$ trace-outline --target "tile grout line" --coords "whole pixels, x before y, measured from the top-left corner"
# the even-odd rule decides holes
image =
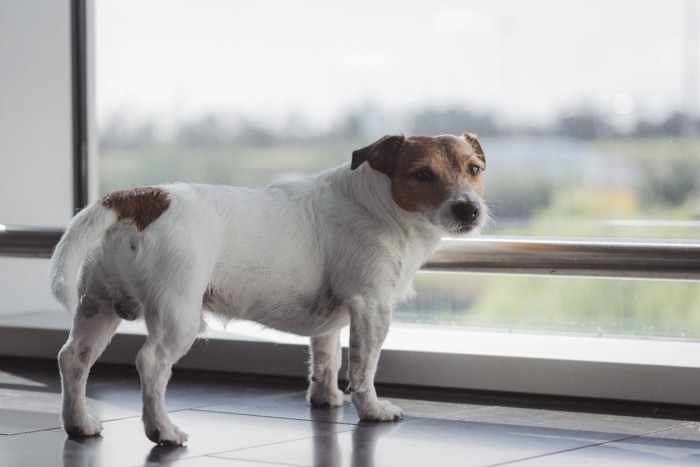
[[[498,467],[508,465],[513,465],[522,462],[542,458],[549,457],[565,453],[572,452],[589,448],[602,446],[608,444],[615,442],[619,442],[640,437],[645,435],[632,435],[630,436],[616,439],[572,448],[528,457],[489,465],[484,467]]]
[[[663,429],[647,433],[636,435],[632,435],[621,438],[606,441],[587,445],[539,455],[532,456],[520,459],[493,464],[484,467],[498,467],[508,465],[513,465],[522,462],[547,457],[594,447],[598,447],[614,443],[622,442],[633,439],[640,438],[678,429],[692,426],[694,422],[688,422],[672,427],[674,428]]]
[[[343,431],[332,433],[327,433],[319,435],[315,435],[294,439],[283,441],[243,447],[240,448],[230,449],[224,451],[220,451],[204,455],[209,457],[226,458],[224,457],[216,457],[226,453],[242,451],[251,449],[255,449],[263,447],[285,444],[307,440],[311,440],[315,438],[333,436],[340,434],[351,433],[352,429],[347,431]]]
[[[17,433],[5,434],[2,436],[16,436],[28,434],[37,433],[48,431],[59,430],[63,430],[62,424],[59,423],[57,426],[26,431],[21,432]],[[120,417],[114,418],[106,419],[102,419],[98,420],[102,423],[105,423],[117,421],[138,418],[140,417],[137,415],[130,416]],[[66,434],[67,438],[69,436]],[[88,436],[84,438],[89,438]]]
[[[322,423],[338,425],[359,426],[359,424],[348,422],[316,421],[302,418],[288,417],[281,417],[270,415],[263,415],[232,412],[226,412],[204,409],[208,406],[200,406],[200,408],[185,408],[170,410],[167,413],[177,413],[190,411],[221,414],[224,415],[228,414],[232,415],[282,419],[285,420],[304,421],[314,423]],[[60,422],[55,426],[53,426],[14,433],[0,433],[0,436],[5,436],[10,437],[56,430],[62,430],[62,425]],[[125,416],[98,420],[102,423],[105,423],[140,418],[140,415]]]
[[[248,463],[252,463],[266,465],[277,465],[285,467],[309,467],[305,464],[299,464],[281,463],[277,462],[256,460],[246,459],[239,459],[235,458],[221,457],[217,455],[205,455],[200,457],[208,457],[214,459],[230,461],[242,460]]]
[[[187,409],[189,410],[201,412],[223,414],[258,417],[265,418],[269,418],[286,420],[303,421],[313,423],[322,423],[340,425],[357,426],[361,426],[357,423],[347,422],[339,422],[316,420],[310,420],[305,418],[291,417],[286,417],[271,415],[252,414],[248,413],[232,412],[228,412],[212,410],[208,410],[203,408],[197,409]]]

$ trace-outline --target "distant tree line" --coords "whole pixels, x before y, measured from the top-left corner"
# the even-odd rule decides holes
[[[370,139],[392,127],[386,120],[392,120],[407,135],[421,134],[430,135],[449,133],[458,134],[466,129],[487,137],[524,136],[559,136],[585,140],[623,138],[679,138],[687,135],[689,130],[696,135],[700,134],[700,119],[690,120],[677,111],[660,121],[639,120],[633,127],[622,131],[605,117],[593,111],[581,111],[574,115],[562,115],[548,126],[536,126],[528,124],[502,124],[494,114],[486,112],[475,112],[462,108],[426,108],[404,116],[397,122],[394,116],[382,114],[371,105],[365,109],[349,112],[330,128],[316,131],[298,119],[290,118],[285,128],[271,128],[266,124],[242,117],[235,118],[212,114],[179,123],[165,136],[154,121],[133,119],[123,114],[115,114],[100,123],[100,145],[105,148],[127,148],[149,145],[159,141],[190,146],[237,145],[254,146],[267,146],[285,143],[307,143],[326,142],[339,139],[345,141]]]

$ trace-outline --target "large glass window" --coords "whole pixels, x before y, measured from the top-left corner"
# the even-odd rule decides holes
[[[488,161],[486,197],[495,219],[486,234],[700,240],[700,122],[697,115],[700,12],[693,0],[561,1],[552,0],[456,1],[443,0],[334,2],[310,0],[272,0],[251,2],[147,0],[96,0],[96,92],[100,147],[100,191],[104,193],[129,186],[178,181],[221,183],[255,186],[324,169],[349,160],[351,152],[386,134],[478,133]],[[677,282],[567,279],[422,273],[415,278],[419,298],[402,305],[394,315],[397,321],[472,327],[682,338],[699,338],[700,288],[696,284]]]

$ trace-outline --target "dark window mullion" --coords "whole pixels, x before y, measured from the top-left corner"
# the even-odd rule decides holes
[[[73,160],[73,200],[74,212],[80,211],[88,202],[88,126],[87,103],[87,9],[87,0],[71,0],[71,60],[72,106]]]

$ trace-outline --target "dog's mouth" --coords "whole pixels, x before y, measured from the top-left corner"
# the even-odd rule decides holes
[[[472,233],[476,233],[480,230],[481,226],[479,222],[463,223],[455,222],[447,226],[447,230],[449,234],[459,235],[463,235]]]
[[[474,202],[465,207],[465,203],[458,203],[451,205],[449,209],[443,210],[440,219],[440,223],[448,234],[456,235],[477,234],[490,219],[488,209],[483,202]]]
[[[462,206],[466,203],[443,203],[441,207],[434,211],[429,211],[425,213],[430,223],[448,235],[464,235],[469,234],[476,235],[491,219],[488,207],[482,201],[474,201],[470,207]]]
[[[478,233],[482,226],[482,223],[480,219],[476,219],[468,222],[458,220],[451,216],[441,216],[437,215],[435,216],[429,216],[430,221],[435,227],[441,229],[445,234],[452,235],[462,235]]]
[[[455,233],[460,233],[465,234],[479,229],[479,225],[477,224],[471,224],[467,225],[462,225],[458,226],[455,230]]]

